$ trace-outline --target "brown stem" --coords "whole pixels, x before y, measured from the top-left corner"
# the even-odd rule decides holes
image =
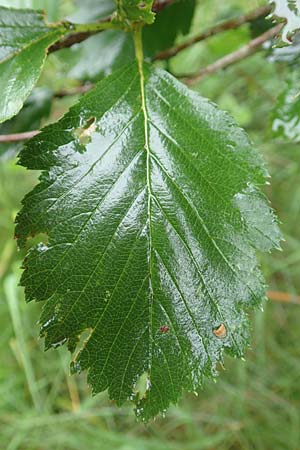
[[[264,17],[271,12],[272,7],[268,5],[258,8],[238,17],[222,22],[187,40],[183,43],[177,46],[163,51],[157,54],[154,58],[154,60],[164,60],[173,57],[183,50],[193,45],[210,37],[228,30],[237,28],[244,24],[249,22],[260,17]]]
[[[90,83],[75,87],[71,89],[64,89],[54,93],[53,96],[55,98],[62,98],[66,96],[73,96],[87,93],[89,91],[94,87],[94,84]],[[0,143],[5,143],[16,142],[29,139],[33,137],[40,132],[37,130],[33,130],[35,131],[31,131],[5,135],[0,135]]]
[[[166,7],[172,4],[176,0],[155,0],[153,4],[152,11],[156,12],[156,13],[160,11]]]
[[[13,134],[7,135],[0,135],[0,143],[9,143],[16,142],[29,139],[33,137],[39,133],[38,129],[33,131],[30,131],[26,132]]]
[[[275,26],[256,38],[252,40],[247,44],[234,52],[228,54],[194,74],[190,75],[186,75],[180,76],[186,84],[193,84],[201,80],[207,76],[238,62],[248,57],[261,49],[262,45],[269,40],[277,35],[280,31],[283,26],[283,22]]]
[[[54,93],[53,96],[56,98],[64,98],[62,97],[77,95],[84,94],[91,90],[94,86],[95,85],[91,83],[87,83],[87,84],[82,85],[69,89],[63,89],[59,91]]]
[[[81,43],[82,42],[95,34],[103,31],[104,30],[98,31],[80,32],[69,35],[66,37],[58,41],[48,48],[48,53],[52,53],[65,48],[69,48],[75,44]]]
[[[267,294],[268,298],[276,302],[290,303],[300,305],[300,296],[289,294],[291,293],[286,292],[276,291],[271,291],[271,290],[267,292]]]

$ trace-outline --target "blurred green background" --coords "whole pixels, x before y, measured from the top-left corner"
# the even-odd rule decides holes
[[[13,237],[14,219],[22,198],[35,184],[37,176],[16,165],[10,155],[0,155],[0,353],[0,448],[7,450],[157,450],[251,450],[300,450],[300,350],[299,341],[300,303],[266,301],[263,314],[260,310],[252,314],[253,339],[245,362],[226,358],[217,383],[208,382],[197,396],[186,393],[178,406],[172,406],[166,415],[146,425],[137,423],[129,404],[118,410],[105,393],[92,397],[85,383],[85,375],[70,377],[68,373],[69,356],[65,348],[43,352],[43,342],[39,340],[37,322],[41,306],[36,304],[26,305],[22,289],[18,285],[22,252],[18,252]],[[276,140],[272,137],[270,116],[277,98],[291,69],[287,64],[270,62],[265,52],[260,52],[222,72],[209,77],[195,87],[201,94],[210,98],[234,116],[239,124],[247,130],[258,149],[264,154],[272,179],[266,191],[280,219],[285,240],[282,252],[275,252],[260,259],[270,290],[296,295],[300,293],[300,145]],[[251,38],[250,27],[246,25],[235,31],[229,31],[197,45],[174,58],[167,67],[176,73],[193,71],[237,48]],[[199,0],[191,34],[195,34],[216,22],[264,4],[260,1],[230,0],[223,2],[216,0]],[[45,8],[51,21],[72,13],[74,6],[71,1],[41,0],[17,0],[13,1],[0,1],[1,5],[21,7]],[[77,81],[65,79],[63,65],[57,53],[50,57],[39,85],[59,89],[75,85]],[[76,100],[75,96],[55,101],[49,120],[56,120]]]

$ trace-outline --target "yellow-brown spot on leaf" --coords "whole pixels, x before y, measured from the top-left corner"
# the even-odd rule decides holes
[[[91,117],[86,123],[84,126],[79,128],[74,131],[74,134],[79,140],[82,145],[86,145],[91,142],[91,134],[96,131],[96,126],[95,121],[96,123],[96,119],[95,117]]]
[[[219,327],[213,330],[214,335],[219,338],[223,338],[226,337],[227,333],[227,332],[226,328],[224,324],[221,324]]]

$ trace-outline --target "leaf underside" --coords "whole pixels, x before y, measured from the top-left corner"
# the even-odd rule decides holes
[[[294,68],[298,69],[300,65],[300,34],[298,31],[293,37],[293,41],[291,45],[282,47],[271,47],[270,52],[269,58],[271,62],[282,62],[287,63],[293,70]]]
[[[18,113],[38,80],[44,64],[48,47],[57,40],[62,35],[64,31],[62,27],[49,26],[45,23],[43,14],[37,11],[25,10],[19,10],[2,7],[0,7],[0,89],[1,93],[0,100],[0,123],[4,122]]]
[[[278,97],[272,116],[272,128],[274,137],[282,139],[286,141],[290,141],[295,143],[300,142],[300,76],[297,69],[294,69],[288,76],[284,90]]]
[[[166,72],[144,65],[142,73],[133,62],[99,83],[95,89],[80,100],[58,123],[48,126],[26,146],[20,155],[20,163],[28,168],[42,171],[39,184],[23,200],[23,208],[17,218],[16,235],[22,247],[29,236],[46,233],[49,241],[32,248],[25,259],[22,280],[27,300],[45,301],[40,322],[47,349],[67,342],[72,351],[77,350],[71,365],[73,373],[88,370],[88,380],[94,393],[108,389],[109,395],[120,406],[127,398],[135,402],[137,415],[146,420],[165,410],[171,402],[176,403],[184,390],[195,391],[201,384],[204,376],[216,376],[216,365],[225,350],[231,354],[241,356],[248,342],[249,327],[246,309],[259,305],[264,294],[264,283],[257,265],[255,249],[266,251],[278,246],[279,232],[272,212],[259,187],[265,183],[266,172],[245,134],[228,115],[205,99],[190,91]],[[77,343],[83,334],[88,336],[83,344]]]
[[[274,8],[272,14],[276,17],[286,22],[282,30],[282,40],[289,45],[292,41],[292,36],[296,31],[300,29],[300,0],[269,0],[270,3],[273,4]]]

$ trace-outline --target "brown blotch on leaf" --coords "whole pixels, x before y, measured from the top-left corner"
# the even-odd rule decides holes
[[[170,329],[167,325],[164,325],[160,327],[160,332],[163,333],[168,333]]]
[[[226,328],[224,324],[221,324],[219,327],[213,330],[214,335],[219,338],[225,338],[227,334],[227,332]]]

